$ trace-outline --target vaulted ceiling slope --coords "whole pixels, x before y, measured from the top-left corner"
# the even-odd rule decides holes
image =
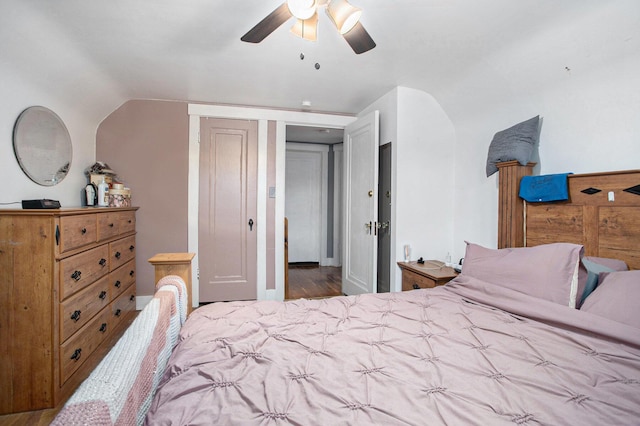
[[[480,102],[495,102],[555,84],[572,70],[604,66],[609,55],[638,55],[638,38],[612,51],[607,47],[628,37],[628,27],[638,24],[640,1],[558,0],[404,0],[400,1],[350,0],[364,11],[361,21],[378,45],[374,50],[356,56],[328,19],[320,18],[317,43],[296,38],[288,31],[293,22],[285,24],[259,44],[242,43],[240,37],[284,0],[188,0],[115,0],[98,2],[82,0],[3,0],[0,6],[0,40],[3,75],[11,75],[68,102],[97,123],[126,100],[137,98],[183,100],[301,109],[301,101],[310,101],[312,110],[356,113],[397,85],[423,90],[434,96],[452,118],[478,107]]]

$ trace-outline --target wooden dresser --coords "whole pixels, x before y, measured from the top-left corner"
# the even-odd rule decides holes
[[[415,261],[407,262],[397,262],[402,271],[402,290],[404,291],[422,288],[432,288],[436,286],[445,284],[459,274],[453,268],[444,266],[443,262],[426,260],[424,264],[420,264]]]
[[[135,208],[78,208],[47,210],[0,210],[0,356],[0,414],[28,411],[54,407],[68,397],[104,356],[112,343],[123,332],[135,309]]]

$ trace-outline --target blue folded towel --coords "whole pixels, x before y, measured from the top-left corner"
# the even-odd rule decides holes
[[[567,176],[572,173],[564,173],[560,174],[555,174],[536,176],[526,176],[522,177],[520,184],[519,196],[528,202],[538,202],[559,201],[568,199],[568,181]]]

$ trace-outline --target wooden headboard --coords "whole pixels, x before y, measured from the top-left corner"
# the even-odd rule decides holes
[[[520,199],[517,203],[523,203],[523,213],[521,221],[524,237],[521,245],[529,247],[547,243],[562,242],[581,244],[585,247],[585,255],[620,259],[625,261],[630,269],[640,269],[640,170],[569,175],[568,179],[569,189],[569,200],[560,202],[534,203],[527,203]],[[513,176],[518,181],[509,185],[500,185],[501,192],[503,187],[517,192],[522,173],[504,173]],[[505,215],[501,213],[499,229],[502,229]],[[514,194],[510,192],[509,196],[513,199]],[[510,167],[530,167],[515,165]],[[501,199],[507,195],[500,193]]]

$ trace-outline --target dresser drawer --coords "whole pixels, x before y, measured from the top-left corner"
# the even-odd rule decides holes
[[[61,384],[64,384],[95,350],[105,338],[108,334],[111,328],[109,323],[111,312],[109,308],[106,308],[86,324],[74,335],[61,345],[60,358],[60,378]]]
[[[420,288],[432,288],[436,286],[436,280],[435,280],[406,270],[402,272],[402,287],[403,291],[415,289]]]
[[[113,271],[135,257],[135,235],[133,235],[128,237],[109,243],[109,257],[110,259],[109,266],[110,271]]]
[[[123,212],[113,212],[99,213],[97,221],[98,233],[98,241],[102,241],[106,239],[130,232],[135,231],[135,211],[125,211]]]
[[[132,259],[121,267],[109,273],[109,279],[110,285],[109,289],[111,293],[111,300],[113,300],[135,281],[135,259]]]
[[[109,249],[107,245],[104,245],[64,259],[60,261],[60,301],[61,301],[107,274],[109,270],[108,264],[109,254]]]
[[[102,241],[109,238],[119,235],[119,227],[118,216],[116,212],[110,212],[106,213],[100,213],[97,215],[98,241]]]
[[[122,234],[133,232],[135,229],[136,222],[135,221],[135,211],[127,211],[125,212],[118,212],[119,233]]]
[[[127,317],[130,313],[135,311],[136,307],[136,301],[135,297],[136,291],[135,283],[131,285],[119,296],[111,303],[111,310],[112,318],[111,325],[114,330],[122,320]]]
[[[93,243],[97,241],[97,223],[95,214],[83,214],[85,215],[66,216],[60,217],[60,234],[59,238],[60,244],[60,254],[67,251]]]
[[[60,341],[64,341],[70,337],[99,312],[109,304],[111,300],[109,293],[109,278],[106,276],[75,294],[60,304],[60,312],[61,336]]]

